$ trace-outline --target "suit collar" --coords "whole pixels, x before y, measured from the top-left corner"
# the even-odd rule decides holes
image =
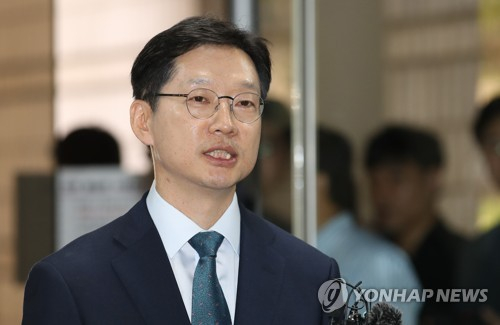
[[[190,321],[184,306],[180,292],[162,242],[147,209],[145,197],[123,217],[124,221],[114,237],[117,242],[125,248],[124,252],[112,261],[113,267],[147,324],[162,324],[169,320],[176,324],[183,325],[189,325]],[[273,319],[282,284],[285,267],[285,259],[272,248],[276,235],[269,225],[260,217],[247,210],[240,204],[241,220],[240,260],[235,318],[235,324],[241,325],[248,324],[266,324]]]
[[[235,320],[235,324],[267,324],[274,316],[283,279],[283,274],[285,267],[285,259],[273,249],[272,245],[275,239],[275,234],[269,225],[260,217],[247,210],[240,205],[241,217],[241,249]]]
[[[163,245],[146,207],[145,196],[143,199],[126,214],[122,226],[115,234],[115,240],[125,247],[124,252],[112,261],[113,267],[147,324],[164,324],[167,319],[176,324],[190,324],[176,281]]]

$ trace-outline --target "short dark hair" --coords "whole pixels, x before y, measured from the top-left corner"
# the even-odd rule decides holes
[[[259,77],[261,90],[261,98],[266,98],[271,80],[271,62],[266,40],[245,30],[240,29],[232,23],[205,16],[186,18],[172,27],[154,36],[145,46],[136,58],[131,71],[131,80],[134,98],[145,100],[155,109],[157,102],[155,95],[171,78],[175,68],[176,58],[203,45],[231,46],[242,50],[250,57],[254,64]]]
[[[329,178],[330,194],[330,200],[344,209],[354,212],[356,211],[356,192],[352,169],[352,150],[349,141],[341,134],[325,127],[320,127],[318,131],[318,171],[327,173]]]
[[[369,142],[366,150],[365,161],[366,168],[370,169],[382,165],[394,163],[415,163],[422,169],[438,168],[442,166],[443,162],[443,157],[440,143],[435,135],[428,131],[408,126],[396,125],[392,125],[384,128],[376,134],[373,137]]]
[[[55,152],[58,165],[84,166],[85,165],[120,165],[120,150],[117,140],[111,134],[106,131],[96,127],[86,127],[77,129],[71,132],[63,139],[58,141],[56,145]]]
[[[479,144],[483,143],[484,137],[484,133],[486,129],[494,119],[500,118],[500,97],[496,97],[483,107],[479,112],[474,122],[473,127],[473,131],[476,139]]]

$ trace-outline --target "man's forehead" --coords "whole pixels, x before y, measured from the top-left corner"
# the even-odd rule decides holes
[[[178,78],[182,75],[188,78],[184,80],[177,79],[177,81],[190,87],[210,88],[223,81],[227,81],[233,72],[236,77],[232,82],[234,87],[239,88],[248,89],[253,92],[260,93],[260,77],[253,61],[248,57],[248,61],[252,63],[253,71],[248,70],[242,66],[243,73],[233,66],[233,71],[222,71],[222,73],[213,73],[212,67],[207,64],[203,65],[197,64],[200,62],[196,57],[202,57],[208,54],[203,50],[236,50],[247,56],[244,51],[236,47],[212,45],[201,45],[179,56],[175,59],[170,80]],[[181,71],[189,71],[186,75]],[[212,57],[209,53],[207,57]],[[234,58],[234,54],[229,57]],[[196,69],[192,66],[195,65]]]

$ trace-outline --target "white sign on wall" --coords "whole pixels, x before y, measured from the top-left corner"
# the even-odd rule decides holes
[[[56,210],[55,223],[55,239],[56,249],[59,249],[74,239],[82,235],[108,223],[127,212],[141,197],[144,192],[142,177],[127,174],[117,167],[85,167],[81,168],[71,167],[66,167],[56,171],[55,194],[55,206]]]

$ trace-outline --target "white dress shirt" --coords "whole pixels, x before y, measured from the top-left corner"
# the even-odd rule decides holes
[[[192,288],[194,273],[200,256],[188,242],[197,233],[205,231],[185,215],[163,199],[156,190],[154,181],[146,200],[148,210],[158,231],[166,251],[186,309],[188,315],[191,321],[192,299]],[[225,237],[217,253],[216,263],[217,275],[225,297],[233,324],[235,315],[240,245],[240,213],[236,193],[230,205],[218,221],[208,231],[216,231]]]

